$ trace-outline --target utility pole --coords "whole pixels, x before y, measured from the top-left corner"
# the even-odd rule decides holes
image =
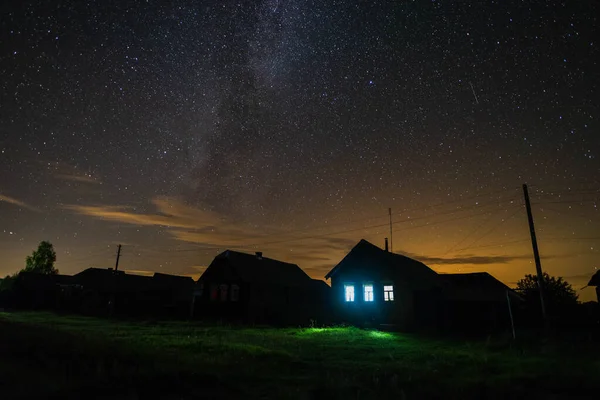
[[[523,190],[529,225],[532,244],[534,256],[536,267],[538,288],[540,296],[542,315],[544,322],[547,322],[547,317],[545,305],[544,286],[543,275],[537,242],[533,218],[527,185],[523,183]]]
[[[118,268],[119,262],[121,249],[122,245],[120,244],[119,243],[118,248],[116,261],[115,270],[115,274],[118,270]]]
[[[392,209],[390,208],[388,209],[389,213],[389,217],[390,233],[390,252],[393,252],[393,239],[392,220]]]

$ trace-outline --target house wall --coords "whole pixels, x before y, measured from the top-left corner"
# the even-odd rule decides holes
[[[413,310],[413,291],[406,283],[392,277],[383,279],[375,274],[354,274],[344,273],[340,273],[332,277],[332,291],[334,310],[340,321],[356,324],[368,323],[373,324],[392,324],[406,329],[411,325],[414,317]],[[353,283],[355,287],[355,302],[345,302],[345,283]],[[365,302],[363,287],[365,283],[373,284],[374,302]],[[385,301],[383,287],[390,284],[394,286],[394,301]]]
[[[276,282],[247,282],[240,280],[225,258],[216,258],[200,278],[199,284],[202,284],[202,294],[195,297],[194,316],[198,318],[224,319],[250,323],[285,325],[294,324],[308,324],[311,319],[319,321],[324,319],[320,311],[327,299],[323,298],[323,288],[313,287],[299,282],[299,286],[284,285]],[[229,292],[228,301],[222,301],[218,291],[216,299],[211,299],[211,292],[214,287],[219,288],[220,285],[227,285]],[[231,301],[230,291],[233,284],[239,286],[239,298],[237,302]]]
[[[332,278],[332,293],[336,314],[341,321],[352,323],[392,324],[399,329],[408,330],[416,327],[423,328],[435,327],[440,306],[440,295],[437,280],[431,278],[430,274],[421,273],[412,269],[408,272],[403,269],[403,265],[395,265],[389,266],[376,264],[371,260],[354,259],[334,274]],[[345,302],[344,284],[352,281],[355,285],[355,302]],[[368,282],[374,285],[374,302],[364,302],[363,284]],[[384,301],[383,286],[391,283],[394,288],[394,301],[388,302]]]

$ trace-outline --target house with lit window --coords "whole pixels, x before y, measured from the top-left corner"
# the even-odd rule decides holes
[[[194,300],[194,315],[199,318],[225,320],[252,323],[284,324],[309,323],[311,319],[321,322],[329,316],[328,304],[330,288],[324,281],[312,279],[297,265],[265,257],[260,251],[252,254],[228,250],[216,256],[197,282],[197,288]]]
[[[397,253],[388,252],[387,239],[383,249],[362,239],[325,277],[331,280],[334,313],[337,321],[360,325],[369,324],[381,326],[390,325],[402,330],[423,329],[450,331],[488,332],[509,327],[510,321],[509,307],[518,306],[522,299],[517,293],[488,273],[480,272],[457,274],[439,274],[421,262]]]
[[[338,321],[356,324],[370,323],[377,325],[393,325],[401,329],[408,329],[418,326],[435,326],[439,319],[437,317],[442,288],[437,273],[421,262],[402,255],[389,252],[387,248],[382,249],[362,239],[324,278],[331,280],[334,311]]]

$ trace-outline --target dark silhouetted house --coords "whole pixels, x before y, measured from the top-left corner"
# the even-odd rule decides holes
[[[522,302],[522,298],[513,290],[486,272],[476,272],[474,273],[440,274],[438,275],[443,284],[443,306],[444,326],[450,329],[463,331],[494,330],[509,326],[510,318],[508,311],[508,295],[512,306],[517,306]]]
[[[188,317],[195,286],[195,282],[191,277],[172,275],[160,273],[155,273],[152,278],[153,283],[152,290],[154,295],[153,298],[158,300],[155,306],[159,314],[165,316],[184,317]]]
[[[598,303],[600,303],[600,270],[598,270],[591,278],[587,285],[588,286],[595,286],[595,287],[597,298]]]
[[[94,314],[104,314],[110,312],[112,303],[114,312],[118,315],[137,316],[170,317],[188,317],[194,286],[193,278],[158,273],[154,273],[153,277],[129,274],[111,269],[89,268],[73,276],[76,282],[81,285],[83,293],[82,311]]]
[[[225,319],[243,322],[278,324],[305,323],[312,319],[321,320],[327,316],[327,304],[329,287],[325,282],[312,279],[296,265],[264,257],[262,253],[250,254],[228,250],[215,257],[198,281],[199,290],[195,302],[195,315],[204,318]]]
[[[73,311],[77,309],[80,300],[81,288],[77,285],[72,276],[64,275],[50,275],[23,271],[18,274],[13,285],[15,306],[18,308],[34,310],[50,309],[55,310]]]
[[[421,262],[402,255],[389,252],[362,239],[325,277],[331,280],[334,308],[338,321],[358,324],[393,325],[399,329],[408,330],[412,329],[459,330],[473,329],[490,330],[500,326],[508,327],[509,321],[507,294],[516,301],[521,298],[508,287],[487,273],[459,274],[439,274]]]
[[[441,286],[437,273],[422,263],[405,256],[389,252],[362,239],[324,278],[331,279],[333,300],[336,314],[341,321],[352,323],[392,324],[402,329],[408,329],[418,326],[435,326],[438,320],[437,307],[440,298]]]

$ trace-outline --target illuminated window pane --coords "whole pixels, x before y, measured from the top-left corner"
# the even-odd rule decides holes
[[[348,302],[354,302],[355,297],[354,286],[352,285],[345,285],[345,301]]]
[[[367,302],[373,302],[374,300],[373,285],[371,284],[365,284],[364,287],[364,301]]]
[[[394,298],[393,285],[385,285],[384,288],[384,300],[387,301],[394,301]]]

